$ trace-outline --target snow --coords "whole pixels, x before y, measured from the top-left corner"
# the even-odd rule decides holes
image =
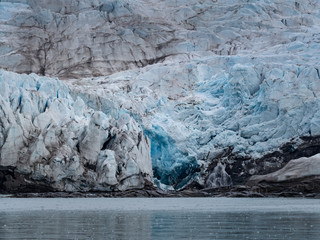
[[[315,155],[308,158],[304,157],[298,159],[294,159],[289,162],[289,163],[279,170],[272,173],[266,174],[268,175],[255,175],[250,178],[249,181],[253,183],[256,182],[266,181],[269,182],[278,182],[294,180],[310,177],[319,176],[320,174],[320,153]]]

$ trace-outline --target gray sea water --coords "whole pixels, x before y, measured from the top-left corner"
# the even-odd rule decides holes
[[[267,198],[260,199],[248,198],[159,198],[155,199],[139,198],[121,198],[117,199],[101,198],[65,199],[61,198],[53,199],[20,199],[0,198],[0,239],[219,239],[223,240],[228,239],[294,239],[299,240],[304,239],[313,240],[320,239],[320,200],[312,199],[279,199]]]

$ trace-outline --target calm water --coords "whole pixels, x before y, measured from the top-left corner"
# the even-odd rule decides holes
[[[320,239],[320,201],[307,199],[242,199],[220,198],[160,199],[16,199],[0,198],[0,239],[222,239],[264,239],[306,239],[311,240]]]

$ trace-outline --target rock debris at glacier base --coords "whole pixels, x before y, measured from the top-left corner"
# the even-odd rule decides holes
[[[99,111],[95,111],[87,106],[81,98],[72,99],[67,87],[57,79],[38,76],[34,74],[28,75],[21,75],[1,70],[0,75],[0,107],[0,141],[1,148],[0,163],[2,174],[1,189],[7,191],[83,191],[98,191],[125,190],[133,188],[143,188],[146,181],[151,182],[153,177],[150,155],[150,142],[139,126],[128,114],[119,113],[117,120]],[[8,176],[3,176],[4,172],[9,172]]]
[[[310,177],[319,176],[320,174],[320,154],[317,154],[308,158],[304,157],[297,159],[292,160],[282,168],[280,170],[264,175],[253,175],[248,181],[255,184],[263,181],[268,182],[274,183],[278,182],[291,181]]]
[[[292,159],[311,156],[320,152],[320,116],[319,112],[320,76],[319,70],[320,28],[320,2],[315,0],[298,1],[264,0],[259,1],[243,0],[174,0],[139,0],[135,1],[87,0],[50,1],[46,0],[0,0],[0,67],[10,71],[61,77],[65,82],[33,75],[15,75],[20,82],[24,79],[44,79],[53,86],[47,87],[46,94],[12,83],[10,90],[1,87],[1,95],[4,100],[10,98],[10,106],[20,106],[19,113],[5,104],[6,115],[0,119],[6,123],[6,130],[2,130],[1,155],[1,165],[17,167],[36,179],[40,171],[60,181],[48,184],[62,189],[111,190],[110,186],[117,186],[120,190],[137,186],[144,187],[144,178],[150,182],[153,170],[155,184],[165,189],[180,189],[189,184],[201,187],[218,187],[244,183],[253,175],[270,173],[279,169]],[[59,168],[49,161],[38,169],[34,159],[54,157],[59,148],[70,160],[75,153],[81,167]],[[119,162],[123,161],[133,176],[124,184],[125,178],[119,172]],[[52,91],[63,85],[64,101],[58,103],[61,96]],[[46,105],[48,97],[57,98],[49,112]],[[54,130],[48,130],[48,118],[58,122]],[[17,146],[24,150],[13,152],[11,146]],[[70,185],[68,180],[70,175],[75,176],[74,182]],[[27,96],[25,102],[19,103],[20,96]],[[1,76],[10,76],[14,74],[3,71]],[[119,134],[113,139],[113,129]],[[20,89],[21,94],[15,93],[14,88]]]

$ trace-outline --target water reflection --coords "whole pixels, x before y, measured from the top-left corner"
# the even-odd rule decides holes
[[[277,212],[210,212],[174,211],[106,211],[99,212],[93,211],[33,211],[29,212],[6,212],[1,214],[0,223],[0,239],[264,239],[297,239],[295,240],[307,239],[311,240],[319,239],[320,231],[320,215],[317,213]]]
[[[144,214],[132,212],[90,212],[82,211],[78,212],[62,211],[34,211],[30,212],[5,213],[1,216],[0,223],[0,239],[151,239],[151,234],[150,232],[151,226],[150,214]]]

